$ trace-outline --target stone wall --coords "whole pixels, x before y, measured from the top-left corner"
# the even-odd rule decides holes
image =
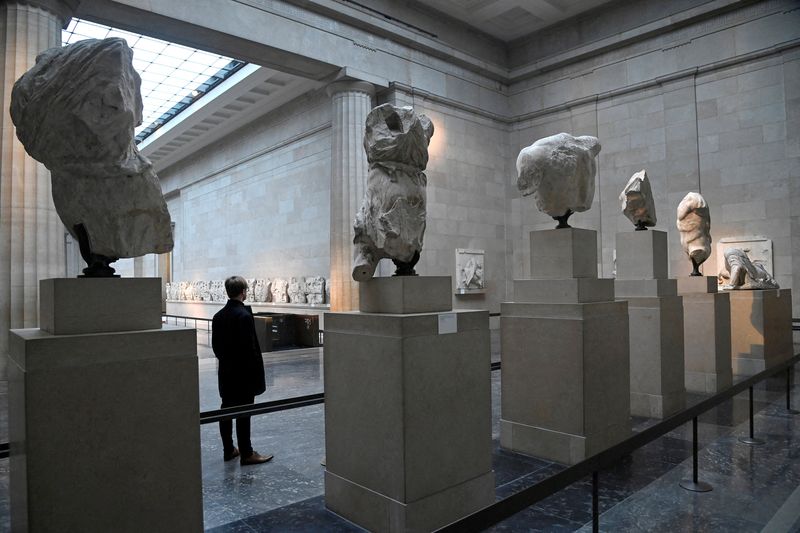
[[[330,127],[330,101],[323,91],[313,91],[233,133],[217,143],[159,173],[175,227],[176,243],[173,253],[173,280],[223,279],[233,274],[251,277],[329,276]]]

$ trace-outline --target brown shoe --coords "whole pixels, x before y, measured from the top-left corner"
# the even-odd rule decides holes
[[[265,463],[269,461],[274,457],[270,454],[263,456],[258,453],[254,451],[249,456],[241,458],[240,463],[242,465],[250,465],[261,464]]]
[[[236,448],[234,448],[232,452],[229,454],[224,454],[224,461],[229,461],[235,458],[240,456],[240,451]]]

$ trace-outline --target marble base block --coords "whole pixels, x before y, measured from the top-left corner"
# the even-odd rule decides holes
[[[732,383],[732,369],[730,353],[731,341],[730,301],[729,294],[717,292],[716,277],[683,277],[678,279],[678,290],[683,298],[684,334],[685,387],[688,391],[706,393],[715,393],[730,387]]]
[[[611,446],[630,436],[630,373],[627,301],[592,303],[560,304],[540,303],[502,303],[501,340],[503,354],[500,441],[503,448],[568,464],[574,464]]]
[[[514,300],[518,302],[582,303],[612,301],[614,297],[614,280],[610,279],[584,278],[573,278],[571,279],[547,280],[514,280]]]
[[[730,295],[731,351],[734,374],[752,375],[792,357],[793,345],[791,317],[792,309],[790,289],[769,289],[767,290],[743,290],[725,291]]]
[[[90,333],[132,331],[161,328],[161,278],[57,278],[40,280],[40,300],[39,327],[44,331],[57,335],[66,335],[78,333]]]
[[[530,254],[531,278],[538,279],[597,278],[597,238],[596,231],[577,228],[563,228],[530,232]]]
[[[628,298],[630,333],[631,415],[654,418],[665,418],[685,408],[683,312],[682,297],[675,296]]]
[[[12,531],[38,532],[61,531],[112,531],[116,532],[171,531],[201,532],[203,527],[196,336],[195,329],[166,326],[162,329],[105,333],[56,335],[37,329],[12,330],[9,390],[10,486]],[[67,304],[59,302],[57,310]]]
[[[327,508],[371,531],[431,531],[494,502],[494,476],[492,471],[490,358],[488,316],[486,310],[405,315],[368,313],[326,313],[324,377],[326,394],[325,409],[326,456],[325,499]]]
[[[374,278],[368,281],[359,283],[359,311],[366,313],[392,313],[396,314],[419,313],[432,313],[452,310],[451,276],[395,276]]]
[[[616,275],[617,279],[635,280],[654,279],[667,279],[668,272],[667,232],[653,230],[616,233]]]

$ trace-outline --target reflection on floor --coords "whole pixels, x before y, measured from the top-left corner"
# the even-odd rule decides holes
[[[767,441],[762,447],[750,447],[737,442],[737,436],[747,433],[747,393],[701,417],[699,426],[701,479],[714,485],[714,491],[703,494],[687,492],[677,485],[691,468],[691,428],[688,424],[632,454],[614,468],[600,474],[601,531],[762,531],[800,531],[800,415],[792,416],[785,412],[785,376],[760,384],[755,393],[756,434]],[[201,426],[205,530],[221,532],[363,531],[358,527],[325,510],[323,496],[324,408],[320,405],[254,417],[252,423],[254,449],[275,454],[275,460],[264,465],[242,467],[235,461],[224,463],[216,424]],[[586,479],[495,526],[493,531],[591,531],[591,480]],[[323,391],[322,355],[319,349],[267,353],[268,392],[256,400],[263,401]],[[498,500],[529,486],[564,468],[559,464],[500,450],[497,446],[500,403],[500,371],[492,372],[494,461]],[[203,358],[200,365],[200,406],[203,411],[219,408],[215,360]],[[0,460],[0,532],[9,531],[8,458]],[[7,384],[0,382],[0,442],[7,442]],[[639,431],[656,421],[636,418],[633,427]],[[691,404],[703,399],[698,395],[690,395]],[[800,409],[800,398],[795,398],[794,407]],[[794,387],[794,396],[800,396],[800,387]]]

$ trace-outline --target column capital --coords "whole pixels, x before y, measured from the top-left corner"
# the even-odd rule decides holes
[[[8,4],[25,5],[39,8],[47,11],[55,15],[65,24],[73,16],[81,1],[82,0],[0,0],[0,5]]]
[[[329,84],[326,89],[328,96],[332,97],[337,94],[345,92],[358,92],[368,94],[371,98],[375,98],[375,86],[371,83],[359,80],[338,80]]]

